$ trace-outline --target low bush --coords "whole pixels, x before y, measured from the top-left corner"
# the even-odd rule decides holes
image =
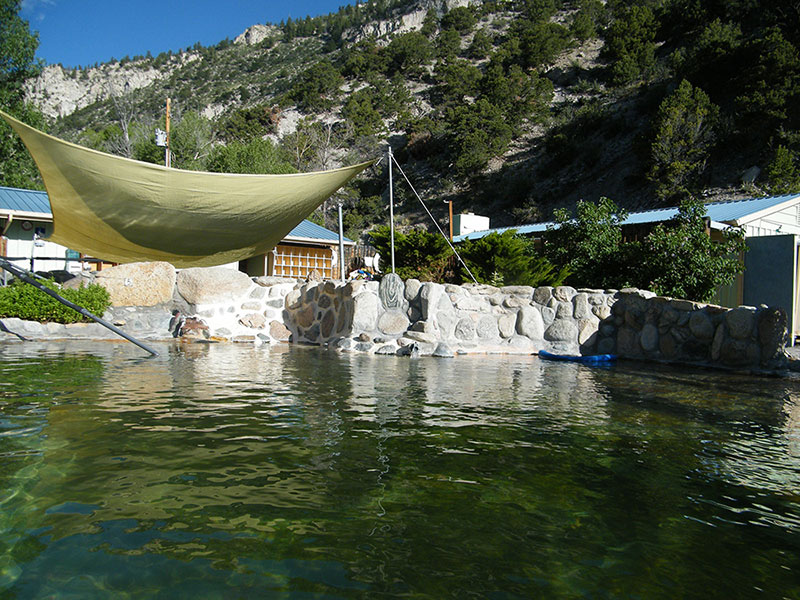
[[[89,322],[90,320],[74,310],[62,304],[54,298],[31,285],[15,279],[10,285],[0,288],[0,317],[13,317],[33,321],[63,323]],[[93,284],[79,289],[60,289],[55,282],[50,280],[42,282],[45,286],[56,291],[59,295],[100,317],[111,305],[108,291],[100,285]]]

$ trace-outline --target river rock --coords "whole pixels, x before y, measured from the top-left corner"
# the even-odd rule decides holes
[[[399,335],[408,329],[410,323],[405,314],[396,308],[395,309],[386,311],[378,318],[378,328],[383,334],[390,335]]]
[[[389,309],[403,309],[404,297],[405,286],[401,278],[396,273],[389,273],[382,278],[379,285],[379,297],[384,308]]]
[[[335,323],[335,311],[332,309],[326,311],[320,323],[320,333],[322,337],[326,339],[330,338],[333,332],[334,327]]]
[[[573,314],[576,319],[588,319],[592,314],[592,305],[589,303],[588,294],[579,292],[575,296],[572,301],[573,307]]]
[[[789,337],[789,323],[787,314],[782,308],[767,308],[759,311],[757,322],[758,326],[758,339],[760,348],[761,362],[766,365],[771,362],[784,360],[783,350]]]
[[[250,278],[244,273],[233,269],[221,267],[212,267],[210,268],[190,268],[181,270],[177,275],[176,281],[178,293],[191,305],[207,304],[230,303],[246,295],[253,284]]]
[[[353,305],[354,311],[352,321],[353,330],[357,332],[364,331],[371,331],[376,328],[379,308],[379,301],[377,296],[369,293],[363,293],[353,297]]]
[[[570,319],[557,319],[544,331],[544,339],[553,342],[568,342],[573,344],[577,343],[578,331],[576,324]]]
[[[510,338],[515,332],[515,328],[517,317],[514,313],[504,313],[498,317],[498,328],[501,338]]]
[[[497,338],[499,335],[498,325],[496,319],[490,315],[483,315],[478,321],[476,328],[477,337],[483,340]]]
[[[95,273],[95,283],[105,288],[109,293],[112,306],[153,306],[171,301],[176,282],[176,269],[168,262],[146,262],[125,264],[100,271]],[[246,274],[247,288],[251,286]]]
[[[442,342],[437,345],[432,353],[432,356],[442,358],[452,358],[455,356],[453,351],[447,344]]]
[[[571,302],[577,293],[574,287],[568,286],[559,286],[554,289],[553,293],[553,297],[557,300],[561,302]]]
[[[266,319],[264,315],[259,313],[249,313],[244,315],[239,319],[239,323],[246,327],[254,329],[261,329],[265,328],[266,324]]]
[[[440,301],[444,295],[444,287],[438,283],[426,282],[422,284],[419,294],[420,310],[422,318],[426,320],[433,318]]]
[[[657,327],[651,323],[646,323],[641,330],[640,343],[644,350],[649,353],[656,351],[658,349],[659,335]]]
[[[755,309],[750,307],[741,306],[725,313],[725,320],[728,326],[729,333],[732,338],[741,340],[749,337],[753,330],[755,322]]]
[[[549,302],[553,295],[553,287],[547,286],[541,286],[536,288],[534,292],[533,297],[534,302],[543,306],[546,306]]]
[[[457,322],[454,332],[455,337],[460,340],[472,340],[475,336],[475,326],[473,320],[468,317],[463,317]]]
[[[274,320],[269,323],[269,331],[270,337],[276,340],[281,341],[289,341],[291,337],[291,331],[282,323],[278,321]]]
[[[698,338],[706,341],[711,340],[714,335],[715,329],[711,320],[705,312],[701,311],[693,311],[689,319],[689,328],[692,334]],[[668,315],[667,320],[674,322],[675,313],[673,309],[668,309],[662,314]]]
[[[314,313],[314,306],[311,304],[306,304],[294,314],[294,320],[297,325],[303,328],[310,327],[314,321],[315,316]]]
[[[520,309],[517,315],[516,326],[517,333],[531,339],[541,339],[544,337],[545,327],[540,311],[535,307],[530,305]]]

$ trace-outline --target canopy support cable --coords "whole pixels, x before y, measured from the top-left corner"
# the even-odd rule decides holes
[[[392,161],[397,167],[399,171],[414,194],[419,201],[438,230],[469,275],[474,283],[478,284],[478,282],[448,237],[441,228],[424,202],[396,160],[393,154],[389,154]]]

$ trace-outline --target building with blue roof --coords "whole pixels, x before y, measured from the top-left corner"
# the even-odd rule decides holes
[[[68,256],[77,258],[79,255],[64,247],[46,240],[53,230],[53,219],[47,192],[21,189],[0,186],[0,256],[26,260],[20,266],[40,271],[81,269],[80,263],[66,260]],[[339,234],[305,219],[299,224],[267,255],[258,256],[232,265],[254,276],[269,275],[285,277],[307,277],[310,271],[315,269],[325,278],[339,277],[338,258]],[[356,243],[344,237],[344,246],[352,248]]]
[[[752,237],[792,233],[800,236],[800,195],[785,195],[779,196],[708,203],[704,205],[712,229],[722,229],[729,226],[743,227],[747,237]],[[489,229],[454,236],[454,241],[459,242],[468,239],[478,239],[490,233],[500,233],[514,228],[518,234],[540,237],[542,233],[556,224],[551,221],[523,225]],[[629,213],[622,226],[654,225],[670,220],[678,214],[678,207],[672,207]]]
[[[763,304],[782,308],[787,312],[792,338],[800,335],[800,194],[788,195],[708,203],[704,205],[712,239],[727,227],[741,227],[745,233],[748,250],[744,257],[745,271],[733,285],[718,290],[713,302],[726,306],[750,305],[755,306]],[[678,214],[678,207],[671,207],[630,213],[622,224],[627,236],[633,237],[646,232],[659,223],[667,222]],[[454,242],[480,238],[492,233],[501,233],[513,228],[518,234],[540,238],[547,229],[556,225],[553,221],[475,231],[454,236]]]

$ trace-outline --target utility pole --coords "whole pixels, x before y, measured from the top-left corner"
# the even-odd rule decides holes
[[[453,240],[453,200],[447,201],[449,208],[449,236],[451,243]]]
[[[166,151],[165,155],[166,159],[166,165],[168,168],[171,167],[170,137],[170,98],[166,98]]]

